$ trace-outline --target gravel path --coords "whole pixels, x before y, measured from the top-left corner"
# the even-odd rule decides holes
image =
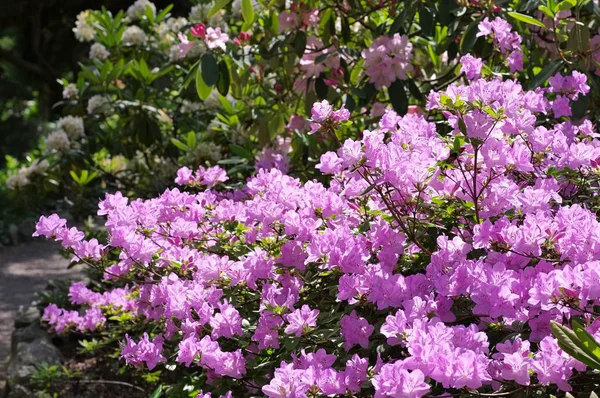
[[[69,270],[67,268],[69,261],[57,253],[60,246],[56,242],[44,241],[34,241],[18,246],[0,248],[0,391],[5,383],[5,367],[10,351],[10,339],[14,324],[15,315],[20,306],[27,306],[35,297],[35,293],[45,288],[49,280],[53,280],[74,277],[78,277],[79,270],[75,267]]]

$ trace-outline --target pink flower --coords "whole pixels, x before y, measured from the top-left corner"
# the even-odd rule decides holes
[[[346,109],[344,105],[342,105],[342,106],[339,110],[333,111],[331,115],[331,119],[335,122],[345,121],[349,119],[350,117],[350,112]]]
[[[327,100],[322,100],[324,101],[314,103],[311,112],[313,122],[321,123],[328,119],[332,112],[332,107]]]
[[[194,47],[195,43],[189,41],[187,36],[183,33],[179,32],[178,35],[179,40],[180,39],[181,43],[178,44],[179,54],[180,58],[185,58],[189,51]]]
[[[472,80],[480,77],[481,73],[481,70],[483,66],[483,62],[480,58],[474,57],[469,54],[465,54],[467,55],[462,56],[460,60],[461,66],[461,72],[464,73],[467,79]]]
[[[290,314],[286,315],[285,317],[289,324],[285,329],[285,333],[294,334],[299,337],[300,336],[309,329],[316,327],[316,320],[320,310],[311,310],[308,305],[303,305],[301,309],[296,310]]]
[[[279,28],[279,33],[289,29],[295,29],[298,25],[298,15],[289,10],[283,12],[278,16]]]
[[[209,49],[221,48],[224,52],[226,49],[226,43],[229,39],[229,37],[226,33],[222,33],[220,28],[214,29],[210,27],[206,29],[206,34],[204,39],[206,44]]]
[[[177,172],[177,176],[175,180],[175,183],[179,185],[186,185],[190,183],[193,179],[193,171],[187,167],[181,167]]]
[[[343,317],[341,321],[341,334],[345,341],[344,348],[348,350],[358,343],[364,349],[368,348],[369,342],[369,337],[374,330],[374,326],[370,325],[366,319],[358,316],[354,310],[352,313]]]
[[[41,235],[47,238],[53,238],[56,236],[61,234],[66,225],[66,219],[61,219],[57,214],[53,214],[48,217],[41,216],[39,220],[36,224],[36,229],[32,236],[36,237]]]

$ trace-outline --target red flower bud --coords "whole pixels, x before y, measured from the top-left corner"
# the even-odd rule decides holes
[[[197,24],[190,28],[190,30],[191,34],[195,37],[204,39],[206,35],[206,29],[204,25],[202,24]]]

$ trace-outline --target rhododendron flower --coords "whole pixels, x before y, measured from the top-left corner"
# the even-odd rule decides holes
[[[298,309],[291,313],[285,316],[286,319],[289,324],[285,329],[285,333],[291,334],[295,334],[296,336],[300,336],[310,328],[316,327],[316,320],[320,310],[311,310],[308,305],[303,305],[301,309]]]
[[[183,33],[179,32],[178,35],[179,40],[180,38],[180,42],[178,45],[180,58],[185,58],[189,52],[195,45],[195,43],[189,41],[187,36]]]
[[[214,28],[210,27],[206,29],[206,33],[204,39],[206,44],[209,49],[221,48],[224,52],[226,49],[226,43],[229,39],[229,36],[225,33],[221,32],[221,28]]]
[[[279,28],[279,32],[283,32],[289,29],[294,29],[298,27],[299,23],[298,15],[290,10],[287,10],[280,13],[278,17]]]
[[[481,74],[481,70],[483,66],[483,62],[480,58],[474,57],[469,54],[465,54],[467,55],[462,56],[460,60],[461,64],[461,72],[465,74],[466,78],[470,80],[474,79],[479,78]]]
[[[366,319],[358,316],[354,310],[352,313],[343,317],[341,321],[341,334],[345,341],[344,343],[344,347],[347,351],[356,344],[358,344],[363,348],[368,348],[369,342],[369,337],[374,330],[374,326],[370,325]]]
[[[320,123],[328,119],[332,112],[332,107],[327,100],[323,100],[323,101],[313,104],[312,111],[312,120],[318,123]]]

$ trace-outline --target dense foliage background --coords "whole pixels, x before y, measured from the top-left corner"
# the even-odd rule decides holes
[[[389,397],[458,396],[543,396],[590,393],[596,388],[600,349],[593,339],[598,336],[598,183],[600,156],[598,133],[600,36],[596,1],[315,1],[299,2],[236,0],[171,5],[139,1],[72,12],[68,53],[54,63],[34,51],[43,35],[30,29],[7,31],[1,43],[5,79],[18,88],[2,113],[36,137],[28,148],[7,139],[8,155],[0,173],[0,206],[6,239],[24,229],[17,226],[37,211],[60,213],[40,218],[35,233],[61,242],[67,254],[89,267],[90,281],[46,297],[43,317],[52,331],[78,342],[70,357],[95,361],[84,372],[42,366],[32,384],[42,396],[68,393],[72,381],[114,378],[155,396],[245,396],[300,397],[330,395]],[[35,83],[15,84],[23,71],[39,75]],[[21,46],[31,34],[34,38],[31,54]],[[84,228],[66,227],[85,220]]]

